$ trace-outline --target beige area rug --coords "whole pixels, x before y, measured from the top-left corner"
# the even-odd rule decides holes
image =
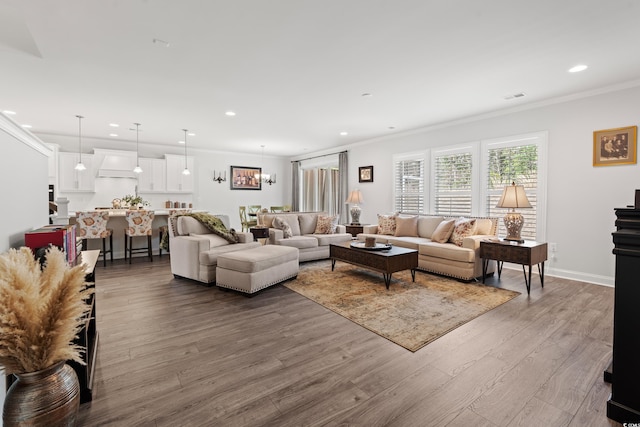
[[[415,284],[411,280],[410,271],[394,273],[389,291],[385,287],[382,274],[341,262],[336,263],[335,271],[331,272],[331,261],[323,261],[302,263],[296,280],[285,282],[284,286],[341,315],[363,327],[413,352],[458,327],[518,296],[519,292],[511,291],[483,285],[462,283],[457,281],[417,271]]]

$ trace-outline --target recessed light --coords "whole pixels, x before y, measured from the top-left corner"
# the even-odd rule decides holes
[[[237,114],[233,111],[227,111],[226,110],[225,115],[232,117],[236,115]]]
[[[28,128],[28,129],[32,128],[32,125],[26,124],[22,124],[24,125],[20,125],[24,128]]]
[[[110,123],[109,126],[111,127],[115,127],[115,128],[119,127],[119,124],[114,123]]]
[[[347,136],[348,134],[348,132],[344,131],[339,133],[341,134],[339,135],[343,136]]]
[[[110,133],[109,136],[112,137],[118,137],[118,134],[112,133]]]
[[[180,144],[185,144],[185,141],[181,140],[177,142]]]
[[[196,134],[194,133],[188,133],[188,136],[196,136]]]
[[[5,114],[8,115],[16,115],[16,112],[8,110],[6,110],[2,112]]]
[[[589,67],[587,65],[579,64],[581,65],[577,65],[569,69],[568,72],[573,73],[580,72],[585,70]]]

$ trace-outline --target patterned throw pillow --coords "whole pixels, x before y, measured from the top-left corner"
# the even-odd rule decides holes
[[[283,219],[279,217],[275,217],[272,224],[274,228],[280,229],[284,232],[283,233],[284,238],[288,238],[292,237],[292,231],[290,225]]]
[[[449,240],[453,243],[458,246],[462,246],[464,238],[473,235],[475,231],[476,225],[476,219],[469,219],[462,217],[455,220],[454,228],[451,236]]]
[[[338,221],[338,215],[330,216],[318,215],[317,220],[316,228],[314,234],[333,234],[336,232]]]
[[[396,215],[382,215],[378,214],[378,234],[391,235],[395,235],[396,227]]]

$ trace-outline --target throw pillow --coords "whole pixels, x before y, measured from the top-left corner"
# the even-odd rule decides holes
[[[282,230],[284,238],[288,238],[292,237],[292,231],[290,225],[283,219],[279,217],[275,217],[272,224],[274,228],[276,228]]]
[[[396,219],[396,227],[395,236],[402,236],[417,237],[418,227],[418,216],[404,217],[400,217],[399,215]]]
[[[475,231],[476,223],[476,219],[470,219],[462,217],[455,220],[454,227],[451,236],[449,240],[453,243],[458,246],[462,246],[464,238],[473,235]]]
[[[336,232],[338,221],[338,215],[330,216],[318,215],[317,219],[317,223],[315,231],[315,234],[333,234]]]
[[[452,220],[445,220],[440,223],[436,228],[432,235],[431,240],[438,243],[446,243],[451,235],[453,231],[455,220],[451,219]]]
[[[397,215],[393,214],[394,215],[382,215],[378,214],[378,234],[389,235],[394,235],[396,230],[396,221]]]

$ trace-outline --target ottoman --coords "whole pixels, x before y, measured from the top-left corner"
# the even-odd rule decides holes
[[[251,294],[267,287],[297,276],[299,270],[298,249],[279,245],[267,245],[256,248],[222,254],[217,257],[216,280],[216,286]]]

